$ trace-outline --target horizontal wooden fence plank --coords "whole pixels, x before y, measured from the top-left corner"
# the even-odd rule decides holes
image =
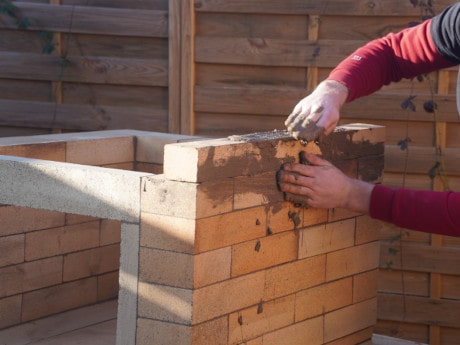
[[[287,87],[245,87],[201,86],[197,85],[195,89],[195,111],[219,113],[222,109],[226,113],[256,114],[265,115],[288,115],[298,101],[307,95],[306,89]],[[345,118],[350,117],[364,120],[369,117],[375,120],[389,120],[433,122],[433,116],[422,112],[409,112],[402,110],[400,104],[407,96],[398,94],[377,93],[371,96],[365,97],[348,104],[344,107],[341,115]],[[458,118],[454,95],[434,96],[440,112],[439,116],[440,120],[456,122]]]
[[[205,36],[196,36],[196,43],[195,62],[202,63],[233,64],[268,66],[313,67],[334,67],[344,58],[367,41],[355,40],[342,41],[334,40],[320,40],[316,41],[261,38],[207,37]]]
[[[168,64],[167,60],[144,59],[128,59],[107,57],[75,56],[68,56],[65,61],[56,55],[26,54],[6,52],[0,52],[0,78],[22,79],[35,80],[57,80],[73,82],[101,83],[127,85],[168,86]]]
[[[83,6],[100,7],[121,8],[125,8],[147,10],[168,10],[168,0],[135,0],[137,1],[129,0],[116,0],[118,1],[110,0],[61,0],[63,5],[76,5]],[[50,0],[42,0],[42,2],[47,2]]]
[[[60,104],[44,102],[32,102],[20,101],[0,100],[0,126],[25,127],[48,128],[59,128],[71,130],[97,130],[127,128],[148,130],[162,132],[167,132],[168,123],[167,119],[168,117],[167,110],[137,107],[115,107],[107,105],[96,105]]]
[[[265,0],[195,0],[195,8],[197,12],[221,12],[266,13],[289,14],[321,14],[326,13],[331,15],[352,16],[368,15],[383,16],[394,16],[411,15],[419,13],[418,9],[414,8],[410,1],[393,0],[379,1],[357,0],[332,0],[328,1],[320,0],[273,0],[269,1]],[[454,2],[446,0],[436,0],[435,7],[438,11]]]
[[[379,294],[378,299],[378,318],[381,320],[386,320],[407,322],[419,324],[436,325],[446,327],[460,328],[460,301],[455,300],[435,299],[413,296],[408,296],[385,294]]]
[[[427,272],[456,275],[460,275],[460,248],[444,247],[434,247],[426,245],[408,244],[398,245],[400,244],[381,243],[380,267],[384,269],[388,267],[391,262],[391,268],[400,269],[403,267],[404,270],[418,272]]]
[[[443,156],[437,156],[435,147],[420,147],[409,144],[408,151],[402,150],[400,146],[396,145],[386,145],[385,149],[386,155],[385,166],[385,170],[389,172],[401,172],[423,174],[428,174],[429,170],[438,162],[443,164],[445,169],[444,174],[451,175],[460,176],[460,166],[458,163],[460,159],[460,148],[442,148]]]
[[[76,6],[37,4],[22,2],[14,2],[20,12],[20,16],[28,19],[30,25],[28,29],[48,31],[97,34],[124,36],[157,37],[168,37],[168,11],[154,11],[131,9],[122,9],[98,7]],[[15,19],[3,14],[0,21],[0,28],[7,28],[16,29],[16,24]]]

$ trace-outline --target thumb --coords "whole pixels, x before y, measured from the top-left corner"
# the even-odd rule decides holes
[[[308,164],[316,166],[326,166],[331,165],[331,163],[319,157],[318,155],[310,153],[305,152],[301,152],[300,159],[301,163],[306,164]]]

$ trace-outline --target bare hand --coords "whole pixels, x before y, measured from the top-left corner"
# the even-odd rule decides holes
[[[296,139],[313,140],[317,138],[323,133],[327,135],[331,133],[335,128],[338,122],[340,115],[340,108],[345,102],[348,95],[348,90],[344,85],[332,80],[326,80],[320,84],[310,95],[302,99],[295,107],[285,122],[287,129]]]
[[[292,194],[304,197],[308,205],[315,208],[345,208],[353,211],[368,212],[370,197],[374,185],[348,177],[331,163],[312,154],[304,153],[305,158],[310,164],[290,163],[284,165],[278,173],[277,177],[280,190],[288,194]]]

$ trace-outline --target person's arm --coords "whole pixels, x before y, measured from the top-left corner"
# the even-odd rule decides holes
[[[310,164],[292,163],[285,164],[277,174],[277,182],[280,190],[284,192],[287,201],[298,202],[300,201],[311,207],[320,208],[344,208],[350,210],[369,214],[372,218],[388,222],[407,229],[453,236],[460,236],[460,193],[450,192],[418,191],[403,189],[395,189],[381,185],[377,185],[351,178],[327,161],[320,158],[316,155],[305,153],[305,158]]]
[[[322,133],[330,134],[338,122],[342,105],[353,100],[370,94],[378,90],[383,86],[400,80],[404,78],[411,78],[460,63],[460,2],[448,8],[437,16],[418,25],[386,36],[372,41],[357,50],[339,64],[330,74],[326,80],[319,84],[312,94],[299,101],[285,122],[287,130],[296,138],[312,140]],[[324,87],[325,83],[332,84],[334,87]]]
[[[460,236],[460,193],[452,192],[441,192],[390,188],[382,185],[376,185],[371,194],[370,201],[369,214],[373,218],[388,222],[404,228],[420,231],[451,236]]]

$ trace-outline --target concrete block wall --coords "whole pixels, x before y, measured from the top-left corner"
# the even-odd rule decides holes
[[[162,173],[164,144],[191,137],[134,131],[106,131],[98,132],[6,138],[0,139],[0,155],[4,155],[2,170],[2,198],[10,197],[9,203],[0,205],[0,325],[0,329],[67,310],[117,297],[119,289],[119,273],[121,226],[123,219],[114,212],[97,207],[97,199],[90,203],[90,198],[83,194],[75,192],[74,188],[59,188],[59,182],[44,178],[44,173],[37,174],[34,166],[29,170],[19,164],[27,164],[36,159],[49,161],[47,167],[50,176],[54,171],[65,176],[68,162],[84,168],[78,170],[76,176],[95,180],[93,188],[114,176],[99,175],[93,170],[88,170],[85,166],[97,166],[112,169],[137,170],[152,173]],[[61,212],[71,202],[75,204],[71,210],[79,214]],[[22,160],[15,159],[16,165],[5,165],[14,161],[12,157],[8,162],[9,156],[26,158]],[[131,194],[136,195],[139,184],[138,182]],[[77,181],[76,186],[84,184]],[[121,187],[111,185],[112,189]]]
[[[138,261],[133,256],[124,270],[137,273],[130,295],[124,297],[124,308],[134,312],[119,325],[117,344],[225,345],[324,344],[359,344],[370,340],[376,319],[377,271],[379,263],[379,248],[377,231],[367,216],[342,210],[321,210],[302,207],[302,199],[292,203],[286,202],[276,186],[275,174],[283,163],[297,160],[301,151],[319,153],[343,169],[347,174],[374,182],[380,181],[383,170],[384,128],[357,124],[343,127],[318,143],[311,142],[307,144],[292,140],[283,132],[264,133],[220,139],[165,145],[164,174],[142,178],[140,233],[129,233],[126,243],[139,250]]]

